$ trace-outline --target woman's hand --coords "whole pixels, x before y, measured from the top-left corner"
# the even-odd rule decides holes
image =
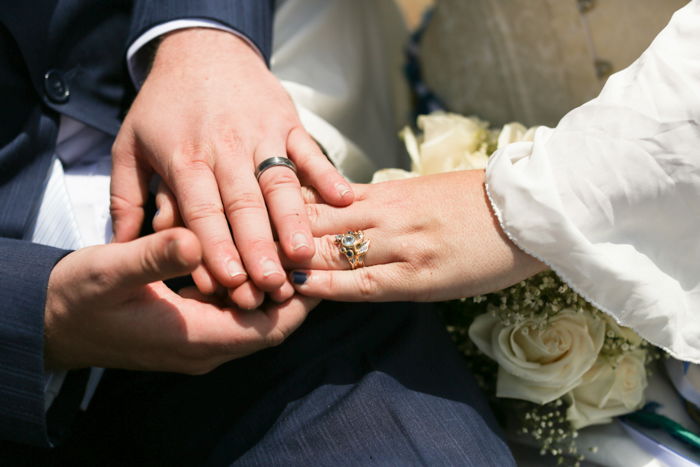
[[[484,187],[484,171],[477,170],[448,173],[369,185],[355,185],[356,200],[351,206],[340,208],[323,204],[319,197],[312,193],[307,196],[307,209],[316,243],[315,254],[309,262],[301,263],[284,258],[285,268],[292,269],[291,278],[298,292],[308,296],[343,301],[438,301],[476,295],[502,289],[545,269],[544,265],[519,249],[505,236],[491,210]],[[361,229],[370,243],[364,266],[351,271],[348,262],[335,245],[335,234]]]

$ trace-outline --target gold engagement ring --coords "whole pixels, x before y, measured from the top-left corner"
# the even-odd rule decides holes
[[[370,240],[365,238],[363,231],[360,230],[356,231],[349,231],[344,234],[338,234],[335,238],[335,243],[338,248],[340,253],[347,259],[352,269],[364,266],[364,258],[369,248]]]

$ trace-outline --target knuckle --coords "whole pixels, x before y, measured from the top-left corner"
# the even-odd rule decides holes
[[[108,272],[104,269],[97,267],[91,267],[87,272],[87,279],[90,284],[95,287],[99,290],[103,290],[111,288],[113,283],[113,275]]]
[[[330,236],[324,236],[322,241],[320,243],[320,252],[321,256],[327,265],[331,267],[336,267],[339,263],[346,267],[347,261],[342,263],[338,260],[343,260],[339,253],[338,248],[335,243],[334,237]]]
[[[287,139],[294,142],[300,149],[303,149],[302,154],[308,153],[311,149],[318,148],[318,146],[316,142],[301,124],[297,119],[297,123],[293,125],[290,129],[288,133]]]
[[[307,217],[312,224],[316,223],[320,218],[319,206],[316,204],[306,204],[305,207]]]
[[[285,167],[276,167],[267,171],[270,175],[263,181],[261,179],[261,189],[266,196],[270,196],[279,193],[289,193],[290,190],[295,190],[300,192],[300,185],[296,174],[291,170]]]
[[[113,214],[111,215],[127,213],[135,207],[130,201],[121,195],[117,193],[110,193],[110,212]]]
[[[213,151],[217,154],[227,157],[232,154],[248,153],[249,151],[245,140],[238,131],[231,131],[230,126],[222,123],[222,130],[218,134],[213,145]]]
[[[243,212],[265,210],[265,205],[263,199],[257,193],[250,191],[245,191],[225,201],[224,209],[229,218],[234,216]]]
[[[368,189],[360,191],[360,192],[355,191],[355,203],[364,202],[366,202],[369,198],[370,200],[370,195],[372,192],[372,188],[376,187],[373,185],[369,185]]]
[[[410,264],[416,268],[416,271],[429,268],[437,267],[440,259],[441,253],[437,243],[422,241],[413,241],[415,242],[406,241],[406,244],[402,247],[402,251],[412,251],[407,249],[413,244],[412,255],[405,255],[405,260]],[[415,265],[422,265],[420,269]]]
[[[362,297],[367,298],[372,298],[376,294],[378,289],[377,282],[375,274],[368,268],[360,268],[356,270],[357,272],[357,288],[358,292]]]
[[[184,151],[177,152],[168,159],[166,166],[166,178],[172,180],[178,180],[189,175],[193,172],[211,171],[210,161],[204,155],[206,152],[199,146],[195,147],[193,146]]]
[[[140,258],[140,264],[142,271],[156,271],[160,269],[160,265],[162,261],[158,252],[154,249],[149,248],[144,251]]]
[[[186,212],[184,215],[189,223],[195,223],[200,221],[209,219],[213,217],[224,215],[224,210],[221,204],[215,201],[208,201],[206,202],[202,202],[191,204],[186,208]]]
[[[175,165],[176,169],[186,172],[199,171],[210,171],[211,167],[209,162],[206,158],[200,156],[196,157],[193,157],[182,160],[180,163]]]

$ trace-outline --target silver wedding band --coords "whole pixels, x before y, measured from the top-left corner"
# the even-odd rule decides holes
[[[270,168],[277,166],[281,166],[286,167],[293,171],[296,175],[297,171],[295,164],[289,158],[283,157],[271,157],[262,161],[257,167],[255,173],[256,179],[260,180],[259,179],[263,172]]]

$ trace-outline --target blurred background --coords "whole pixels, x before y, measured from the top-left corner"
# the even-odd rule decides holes
[[[425,9],[433,4],[435,0],[395,0],[401,8],[405,16],[409,28],[413,29],[419,22],[423,12]]]

